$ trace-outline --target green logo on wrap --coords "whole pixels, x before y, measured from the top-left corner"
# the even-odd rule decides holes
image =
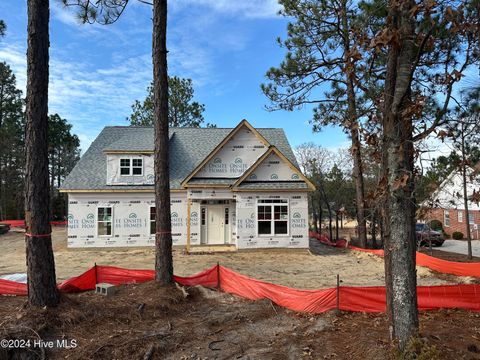
[[[68,218],[67,216],[68,221],[73,221],[74,219],[74,215],[72,214],[68,214]]]
[[[214,159],[213,163],[216,164],[221,164],[222,162],[221,158],[218,158],[218,157]]]
[[[192,211],[194,212],[191,212],[190,221],[191,225],[196,226],[198,225],[198,213],[196,211]]]
[[[294,229],[306,229],[307,227],[307,222],[305,218],[302,218],[302,217],[301,213],[297,212],[296,212],[294,213],[293,213],[291,221],[291,227]]]
[[[138,217],[137,214],[132,212],[128,216],[128,218],[124,218],[123,220],[123,224],[121,224],[124,228],[133,229],[137,229],[142,227],[142,220],[137,218]]]
[[[172,212],[171,215],[171,221],[172,227],[180,227],[184,225],[183,220],[183,218],[179,216],[177,212]],[[190,219],[191,223],[193,220],[191,217]],[[199,218],[195,218],[193,219],[197,219]]]
[[[74,220],[73,218],[73,214],[69,214],[68,218],[69,220],[69,228],[73,228],[72,229],[76,228],[89,229],[93,229],[95,226],[95,215],[92,213],[87,213],[86,218],[82,218],[79,222],[79,220]]]
[[[147,174],[147,181],[154,181],[154,175],[153,174],[149,174],[148,176]]]
[[[234,163],[238,165],[243,163],[242,159],[238,157],[234,160]]]
[[[255,174],[251,174],[249,178],[253,180],[257,179],[257,175]]]
[[[270,178],[273,180],[277,180],[278,179],[278,175],[276,174],[272,174]]]
[[[291,179],[298,180],[299,179],[299,175],[297,174],[292,174]]]

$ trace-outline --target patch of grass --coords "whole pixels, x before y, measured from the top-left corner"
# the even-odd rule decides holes
[[[404,352],[397,351],[395,358],[399,360],[440,360],[440,354],[438,350],[435,345],[430,345],[424,340],[417,337],[413,337],[408,343]]]

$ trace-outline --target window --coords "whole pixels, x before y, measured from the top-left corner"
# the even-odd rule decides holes
[[[120,174],[123,175],[130,175],[130,159],[120,159]]]
[[[224,223],[225,225],[229,225],[229,208],[225,208],[225,219]]]
[[[469,219],[469,224],[475,224],[475,214],[473,212],[469,212],[468,219],[469,217],[468,221]]]
[[[143,173],[143,160],[141,159],[132,159],[132,174],[134,175],[141,176]]]
[[[444,226],[449,227],[450,225],[450,215],[448,210],[444,210]]]
[[[258,200],[257,211],[258,233],[260,235],[288,235],[289,222],[288,205],[288,201],[284,199],[262,199]]]
[[[150,233],[151,235],[155,235],[156,233],[156,207],[150,207],[150,216],[149,214],[150,222]]]
[[[274,220],[275,234],[281,234],[283,235],[288,234],[288,206],[286,205],[275,205],[274,208]]]
[[[271,207],[270,205],[266,206],[264,205],[260,205],[262,206],[258,206],[257,210],[258,216],[258,231],[259,235],[269,235],[272,233],[271,228],[271,217],[272,219],[271,211]]]
[[[123,176],[127,176],[131,175],[135,176],[139,176],[143,175],[143,159],[139,158],[130,159],[126,158],[122,159],[120,159],[120,174]]]
[[[458,222],[461,222],[459,223],[463,222],[463,211],[458,211]]]
[[[201,208],[201,225],[206,225],[206,208],[202,207],[204,208]]]
[[[98,235],[101,236],[111,236],[112,234],[112,208],[110,207],[99,207],[97,211],[98,216],[97,217],[97,227]]]

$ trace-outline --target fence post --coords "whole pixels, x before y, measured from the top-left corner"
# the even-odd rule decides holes
[[[95,261],[94,265],[95,273],[95,287],[98,282],[97,273],[97,265]]]
[[[219,291],[221,290],[220,275],[220,266],[218,261],[217,264],[217,290]]]
[[[336,297],[336,314],[338,315],[340,311],[340,281],[339,274],[337,274],[337,280]]]

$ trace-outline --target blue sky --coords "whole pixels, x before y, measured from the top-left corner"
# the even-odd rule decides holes
[[[233,127],[244,117],[257,127],[283,127],[292,145],[296,146],[304,142],[311,141],[331,149],[348,146],[348,139],[339,128],[327,128],[320,133],[313,133],[308,122],[312,115],[311,107],[293,112],[268,112],[263,108],[268,102],[260,89],[260,84],[265,81],[265,74],[269,67],[278,65],[284,56],[284,50],[277,45],[276,38],[285,36],[287,21],[276,14],[279,8],[275,0],[178,0],[170,2],[168,32],[169,74],[193,79],[196,100],[206,105],[205,120],[220,127]],[[143,99],[152,76],[151,55],[151,7],[132,0],[118,23],[107,26],[78,24],[72,10],[63,8],[59,0],[51,0],[50,41],[50,74],[49,113],[56,112],[73,124],[73,130],[80,138],[83,151],[106,125],[128,125],[125,119],[130,113],[130,107],[135,99]],[[7,23],[7,35],[0,43],[0,61],[6,61],[13,69],[17,77],[19,89],[25,90],[26,78],[26,28],[27,20],[26,1],[2,0],[0,4],[0,18]]]

